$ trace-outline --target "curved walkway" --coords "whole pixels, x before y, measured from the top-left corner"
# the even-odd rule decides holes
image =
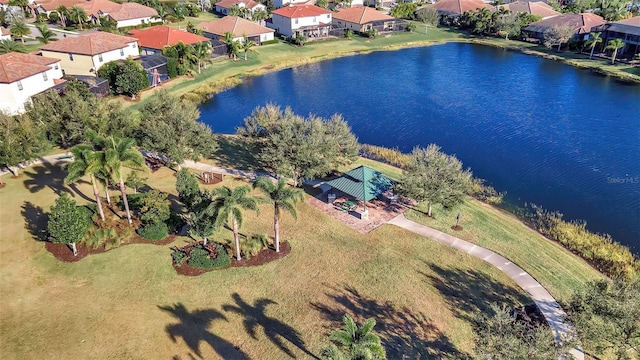
[[[505,258],[492,251],[439,231],[412,221],[408,219],[402,214],[387,222],[415,233],[432,239],[440,243],[454,248],[481,259],[491,264],[500,270],[516,282],[534,301],[544,316],[552,330],[557,340],[559,340],[574,333],[572,325],[564,321],[566,314],[549,292],[530,275],[521,268]],[[580,348],[575,348],[571,352],[574,358],[580,360],[584,360],[584,354]]]

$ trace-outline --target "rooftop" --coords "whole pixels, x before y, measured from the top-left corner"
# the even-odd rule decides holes
[[[344,8],[333,14],[333,18],[344,21],[360,24],[364,24],[375,21],[394,20],[395,18],[369,7],[353,7],[351,8]]]
[[[310,17],[322,15],[327,14],[331,14],[332,12],[326,9],[313,5],[295,5],[291,6],[285,7],[272,11],[272,14],[276,14],[284,17],[291,18],[295,18]]]
[[[233,5],[237,5],[240,7],[244,7],[250,9],[252,9],[257,6],[261,5],[262,4],[253,0],[221,0],[213,4],[216,6],[228,9]]]
[[[227,32],[231,32],[236,37],[243,35],[252,36],[276,31],[245,19],[233,16],[226,16],[221,19],[216,21],[206,22],[199,24],[196,28],[201,29],[206,32],[222,36]]]
[[[60,62],[60,60],[52,58],[29,54],[12,52],[6,54],[0,55],[0,83],[12,83],[46,71],[50,69],[52,64]]]
[[[171,46],[182,42],[185,44],[189,45],[201,42],[209,42],[208,38],[198,35],[166,26],[162,25],[163,26],[155,26],[145,29],[138,30],[136,29],[130,31],[130,34],[138,40],[138,45],[142,47],[161,50],[166,46]]]
[[[123,3],[118,11],[109,13],[108,15],[115,20],[118,21],[143,18],[150,17],[154,17],[158,16],[158,12],[153,8],[136,3],[132,2],[128,3]]]
[[[440,14],[445,15],[460,15],[466,11],[475,11],[481,8],[493,9],[493,6],[484,2],[481,0],[441,0],[430,6],[436,9]]]
[[[136,41],[135,38],[113,34],[106,32],[93,32],[74,37],[68,37],[42,46],[40,50],[48,51],[68,53],[86,55],[91,55],[91,56],[126,47],[129,44]]]
[[[582,34],[589,33],[592,27],[604,24],[605,20],[600,16],[590,13],[584,13],[580,14],[562,14],[550,17],[544,19],[530,24],[522,29],[524,30],[543,33],[547,29],[558,26],[570,26],[576,29],[576,34]]]
[[[556,11],[549,5],[541,1],[517,1],[507,4],[500,5],[498,6],[509,10],[515,13],[527,13],[540,16],[544,18],[560,14],[560,13]]]

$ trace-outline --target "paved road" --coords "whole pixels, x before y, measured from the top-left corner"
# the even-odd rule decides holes
[[[564,321],[566,314],[549,292],[530,275],[521,268],[505,258],[492,251],[447,234],[412,221],[408,219],[402,214],[386,223],[395,225],[415,233],[432,239],[440,243],[454,248],[481,259],[491,264],[503,272],[512,279],[526,292],[530,295],[548,322],[557,340],[559,340],[574,333],[572,325]],[[575,359],[580,360],[584,360],[584,354],[582,349],[576,348],[571,352]]]

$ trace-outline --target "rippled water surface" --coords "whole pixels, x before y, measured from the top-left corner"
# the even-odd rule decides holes
[[[590,230],[609,233],[618,241],[640,252],[640,86],[627,85],[549,60],[477,45],[452,43],[444,45],[347,57],[278,72],[247,80],[243,85],[220,94],[201,107],[201,121],[211,125],[215,132],[233,133],[254,108],[270,102],[292,107],[295,112],[304,115],[311,113],[327,117],[337,112],[342,114],[362,142],[410,151],[416,145],[439,144],[445,152],[454,154],[478,176],[484,178],[499,191],[507,191],[507,200],[512,204],[531,202],[562,212],[567,219],[585,219]]]

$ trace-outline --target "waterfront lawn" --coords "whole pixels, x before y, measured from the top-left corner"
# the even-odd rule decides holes
[[[239,358],[239,351],[254,359],[309,358],[327,344],[327,334],[339,325],[342,314],[347,311],[360,320],[374,316],[378,322],[376,330],[382,337],[391,359],[403,354],[411,358],[441,357],[448,352],[458,359],[463,352],[472,352],[472,334],[469,318],[471,311],[486,309],[489,303],[496,301],[515,305],[529,301],[510,279],[484,262],[393,226],[384,226],[364,236],[304,203],[298,205],[298,222],[284,215],[281,236],[291,244],[292,252],[284,259],[255,268],[235,268],[207,273],[198,277],[179,276],[171,266],[170,247],[191,242],[187,237],[180,237],[171,245],[128,245],[69,264],[55,260],[33,236],[46,224],[42,211],[47,211],[59,193],[70,190],[61,182],[65,174],[56,166],[36,166],[17,178],[6,178],[7,187],[1,189],[0,290],[3,300],[0,316],[0,342],[4,359],[21,359],[34,357],[67,359],[87,357],[116,359],[199,358]],[[263,204],[261,217],[246,212],[242,235],[272,233],[272,208]],[[149,175],[149,186],[175,194],[174,172],[164,168]],[[82,203],[90,201],[90,185],[81,181],[75,199]],[[224,228],[212,238],[228,242],[233,234]],[[227,178],[224,184],[235,186],[244,182]]]
[[[507,258],[525,270],[537,280],[559,301],[567,301],[574,292],[582,287],[588,281],[604,277],[579,257],[571,253],[558,244],[545,238],[535,231],[526,226],[512,214],[490,206],[467,196],[463,204],[451,210],[445,210],[438,206],[434,206],[434,219],[426,216],[427,207],[423,204],[406,213],[407,218],[489,249]],[[456,224],[456,216],[459,211],[461,215],[460,223],[464,230],[455,231],[450,228]]]

